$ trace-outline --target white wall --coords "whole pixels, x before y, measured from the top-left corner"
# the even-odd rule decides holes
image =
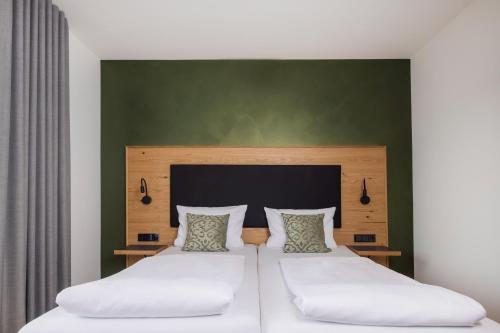
[[[71,217],[72,221],[71,228],[71,263],[72,285],[100,278],[100,59],[70,32],[69,41],[70,97],[71,164]]]
[[[475,298],[485,306],[491,318],[500,320],[500,217],[500,0],[476,0],[468,6],[422,49],[411,58],[412,85],[413,175],[414,199],[414,231],[415,277],[420,281],[441,285],[464,293]]]

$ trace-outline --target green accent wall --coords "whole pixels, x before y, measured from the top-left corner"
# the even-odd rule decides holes
[[[101,61],[101,156],[102,196],[101,262],[103,278],[124,268],[124,259],[113,255],[113,249],[125,245],[124,145],[215,145],[268,146],[361,145],[388,145],[388,198],[390,245],[403,251],[403,257],[391,259],[391,268],[413,277],[411,109],[410,82],[410,60],[218,60],[214,61]]]

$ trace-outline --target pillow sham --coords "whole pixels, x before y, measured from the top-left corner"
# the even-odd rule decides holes
[[[332,251],[326,246],[323,223],[324,214],[312,215],[305,215],[283,214],[282,215],[285,230],[287,238],[283,248],[284,253],[324,253]]]
[[[243,247],[244,243],[241,237],[242,233],[244,219],[247,207],[246,205],[219,207],[193,207],[177,205],[177,209],[179,218],[179,224],[178,233],[174,243],[175,246],[180,247],[184,246],[187,234],[187,223],[186,214],[188,213],[202,215],[224,215],[229,214],[226,242],[225,246],[228,248],[236,248]]]
[[[187,233],[186,240],[182,249],[184,251],[213,252],[225,252],[229,250],[225,247],[226,242],[229,214],[223,215],[197,215],[189,213],[186,214],[187,222]]]
[[[328,248],[333,249],[337,247],[336,243],[333,237],[334,227],[333,218],[335,214],[336,207],[333,207],[321,209],[276,209],[264,207],[270,232],[270,236],[266,243],[266,246],[271,247],[277,247],[282,248],[286,241],[286,234],[281,214],[310,215],[324,214],[323,223],[324,229],[325,243]]]

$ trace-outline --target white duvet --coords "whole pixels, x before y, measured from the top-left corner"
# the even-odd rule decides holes
[[[130,267],[114,275],[104,279],[67,288],[60,292],[57,297],[56,303],[68,312],[87,317],[115,318],[134,317],[181,317],[214,315],[223,313],[229,306],[233,300],[234,295],[243,281],[245,256],[236,255],[193,254],[154,256],[142,260]]]
[[[354,258],[316,257],[312,258],[287,258],[279,260],[286,284],[294,297],[294,303],[306,317],[316,320],[348,324],[387,326],[471,326],[486,316],[485,310],[479,303],[468,297],[440,287],[423,284],[379,265],[366,258]]]

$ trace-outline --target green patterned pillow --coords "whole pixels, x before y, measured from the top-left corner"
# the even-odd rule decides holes
[[[282,214],[287,239],[283,249],[285,253],[323,253],[332,251],[325,244],[324,228],[323,224],[324,214],[312,215],[302,215]]]
[[[223,215],[199,215],[188,213],[186,214],[187,220],[187,235],[185,243],[182,249],[184,251],[218,252],[229,251],[225,246],[226,242],[229,214]]]

